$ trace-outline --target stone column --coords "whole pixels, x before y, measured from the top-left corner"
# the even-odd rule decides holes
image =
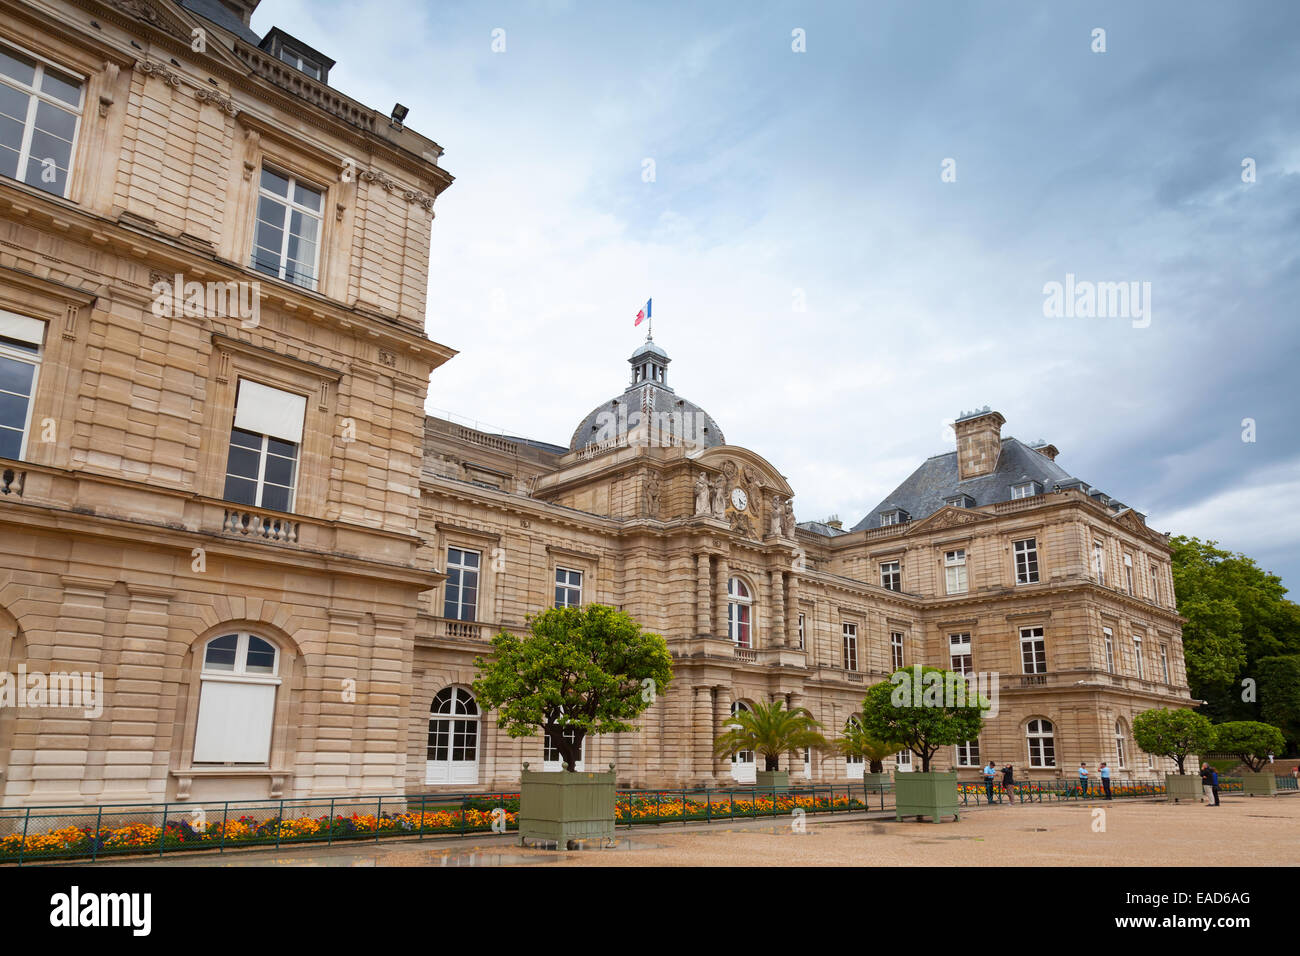
[[[715,690],[713,731],[715,738],[722,733],[731,716],[732,694],[730,687],[718,686]],[[713,759],[714,774],[720,783],[730,782],[730,759],[724,755]]]
[[[696,625],[697,633],[702,635],[711,633],[711,608],[712,604],[710,596],[710,556],[706,553],[696,554],[696,601],[697,621]]]
[[[728,619],[728,607],[727,596],[728,582],[730,575],[728,562],[726,556],[718,556],[716,566],[714,581],[714,614],[712,635],[722,638],[727,637]]]
[[[772,600],[771,618],[772,622],[771,636],[767,646],[780,647],[790,647],[790,642],[784,593],[785,587],[785,575],[783,571],[769,571]]]
[[[709,686],[696,686],[695,691],[695,704],[692,716],[695,750],[695,759],[693,767],[692,781],[702,778],[707,779],[713,777],[713,688]]]

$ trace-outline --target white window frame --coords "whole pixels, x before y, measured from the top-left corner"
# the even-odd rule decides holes
[[[67,198],[71,186],[86,98],[87,77],[16,44],[4,41],[0,45],[36,62],[36,70],[31,87],[8,75],[0,77],[0,82],[28,95],[27,113],[23,121],[23,135],[13,180],[62,198]],[[57,193],[25,182],[27,168],[31,161],[31,146],[35,128],[35,120],[38,104],[43,101],[75,116],[64,190]],[[75,107],[63,100],[40,90],[47,66],[79,83],[80,100]]]
[[[965,676],[969,675],[974,673],[971,635],[967,632],[949,634],[949,647],[950,669]],[[958,661],[965,661],[960,665]]]
[[[556,592],[565,591],[565,601],[561,603],[557,594],[554,607],[558,608],[567,607],[578,607],[582,605],[583,574],[581,570],[557,566],[555,570],[555,576],[554,587]],[[576,601],[571,597],[576,592]],[[573,582],[576,575],[576,584]]]
[[[553,737],[543,731],[543,772],[557,772],[563,770],[563,760],[559,753],[558,748],[552,743]],[[581,747],[579,758],[574,768],[574,772],[584,772],[587,753],[587,746],[590,734],[584,736]],[[561,736],[575,737],[577,732],[569,730],[561,730]]]
[[[845,754],[845,775],[850,778],[861,777],[865,771],[865,758],[861,755],[849,755]],[[856,715],[851,715],[846,722],[844,730],[846,736],[856,728],[861,728],[861,719]]]
[[[193,764],[208,766],[269,766],[278,698],[278,689],[282,682],[280,671],[282,652],[277,643],[261,635],[243,631],[233,631],[213,636],[205,641],[201,649],[200,693],[194,733]],[[265,724],[260,726],[231,728],[222,717],[230,717],[222,711],[230,705],[216,697],[219,687],[242,696],[255,695],[234,708],[238,719],[249,720],[256,708],[252,706],[259,698],[269,698],[269,706],[262,707]],[[209,651],[213,642],[236,636],[235,659],[229,670],[208,663]],[[270,647],[274,654],[270,673],[248,671],[248,656],[251,643],[254,639]],[[252,747],[259,755],[244,759],[219,759],[230,754],[231,747]],[[237,743],[228,739],[232,731],[239,739]],[[214,755],[208,751],[213,748],[220,752]],[[264,688],[266,693],[257,693],[257,688]]]
[[[745,648],[753,648],[754,644],[755,604],[752,587],[740,576],[730,576],[727,584],[728,636],[736,647]],[[741,609],[748,610],[747,620],[742,621]],[[744,594],[739,592],[743,588]]]
[[[448,545],[445,572],[454,568],[460,572],[460,578],[456,585],[457,589],[456,608],[462,612],[466,605],[463,599],[464,589],[464,573],[469,572],[475,574],[474,599],[469,617],[461,616],[454,617],[447,615],[448,586],[451,581],[444,582],[443,605],[443,615],[445,619],[469,622],[478,622],[479,599],[482,593],[483,577],[483,555],[481,551],[457,545]],[[477,555],[478,564],[474,566],[452,561],[452,551]]]
[[[798,645],[799,649],[805,650],[805,615],[802,611],[797,614],[797,632],[799,644]]]
[[[895,753],[895,772],[913,772],[912,751],[905,749]]]
[[[1171,683],[1171,673],[1169,664],[1168,645],[1165,643],[1160,643],[1160,649],[1161,663],[1163,682],[1167,684]]]
[[[1115,739],[1117,754],[1117,767],[1122,770],[1127,769],[1127,759],[1126,732],[1121,721],[1117,721],[1115,727]]]
[[[842,645],[844,668],[850,671],[858,671],[858,627],[856,623],[848,622],[842,622]]]
[[[1023,675],[1039,675],[1047,673],[1047,663],[1045,645],[1045,629],[1041,626],[1028,626],[1019,628],[1022,671]],[[1030,645],[1033,669],[1030,669],[1030,661],[1026,659],[1026,645]]]
[[[1057,767],[1054,736],[1054,723],[1044,718],[1031,718],[1026,724],[1026,736],[1028,765],[1034,769],[1051,769]],[[1047,757],[1047,749],[1043,741],[1050,743],[1051,755]]]
[[[966,550],[962,548],[944,552],[944,562],[946,594],[953,595],[968,593],[969,585]]]
[[[1102,541],[1094,539],[1093,543],[1092,566],[1094,576],[1098,584],[1104,586],[1106,582],[1105,577],[1105,547]]]
[[[22,427],[19,450],[15,460],[25,460],[31,435],[31,426],[44,353],[45,323],[28,317],[0,310],[0,336],[8,331],[13,333],[4,337],[36,347],[34,354],[19,347],[9,345],[4,341],[0,341],[0,358],[32,366],[31,392],[27,399],[26,412]],[[27,329],[34,330],[37,325],[41,327],[39,332],[22,330]]]
[[[880,578],[882,588],[896,592],[901,592],[901,560],[894,560],[880,563]]]
[[[298,287],[314,291],[319,290],[321,275],[320,262],[325,236],[325,210],[329,192],[326,188],[299,177],[288,170],[273,163],[264,162],[261,169],[267,169],[288,181],[287,195],[282,197],[262,185],[259,169],[258,188],[253,212],[254,220],[250,260],[253,270],[262,275],[272,275],[256,267],[257,257],[257,227],[262,197],[285,205],[278,272],[273,277]],[[291,236],[292,214],[295,210],[318,221],[318,228],[314,244],[315,254],[311,269],[311,281],[309,285],[287,276],[288,249]],[[297,184],[321,195],[321,209],[317,212],[293,199]]]
[[[1013,556],[1016,585],[1039,583],[1040,579],[1040,565],[1036,537],[1031,537],[1013,541]]]
[[[1016,500],[1034,496],[1036,493],[1036,482],[1030,482],[1017,483],[1011,487],[1011,499]]]
[[[897,671],[905,667],[905,655],[904,650],[905,644],[905,640],[903,632],[896,632],[891,632],[890,638],[892,671]]]
[[[755,780],[756,762],[756,753],[750,750],[736,752],[731,758],[731,775],[736,782],[752,784]],[[731,713],[733,717],[741,710],[752,712],[752,708],[745,701],[737,700],[731,704]]]
[[[1134,652],[1135,673],[1138,678],[1145,680],[1144,665],[1142,647],[1142,639],[1141,635],[1135,634],[1132,636]]]
[[[1126,590],[1128,594],[1135,595],[1134,581],[1133,556],[1126,551],[1123,555],[1123,563],[1125,575]]]
[[[1148,562],[1152,601],[1158,605],[1160,602],[1160,596],[1158,580],[1159,574],[1156,562],[1149,559]]]
[[[426,740],[425,781],[426,785],[472,785],[478,783],[483,737],[482,709],[469,689],[455,685],[450,685],[440,689],[431,701]],[[453,760],[457,748],[457,723],[469,723],[473,738],[474,760]],[[435,760],[428,755],[433,746],[428,738],[434,734],[434,722],[445,722],[451,725],[447,729],[446,760]],[[440,697],[450,691],[450,710],[443,712],[433,711]],[[475,707],[473,714],[464,709],[464,697]]]
[[[881,527],[892,526],[900,523],[900,515],[898,511],[890,511],[888,512],[882,512],[880,518],[880,523]]]
[[[1116,666],[1114,640],[1112,629],[1103,627],[1103,639],[1105,662],[1107,672],[1112,674],[1116,673]]]
[[[321,83],[324,73],[323,66],[312,59],[305,56],[293,48],[281,45],[277,56],[280,61],[289,65]],[[315,74],[303,68],[304,63],[309,64],[316,70]]]
[[[979,743],[978,738],[972,741],[965,741],[954,746],[954,762],[957,767],[970,768],[981,767]]]

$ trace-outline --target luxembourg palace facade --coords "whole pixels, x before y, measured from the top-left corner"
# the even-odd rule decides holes
[[[584,766],[614,765],[624,787],[716,785],[752,780],[753,755],[715,759],[710,744],[735,709],[777,698],[809,709],[833,738],[855,717],[865,690],[900,665],[929,664],[994,676],[1000,708],[978,740],[940,752],[938,767],[974,768],[990,756],[1030,779],[1071,776],[1080,761],[1109,761],[1120,779],[1165,770],[1131,742],[1136,712],[1190,703],[1166,540],[1134,511],[1062,470],[1054,446],[1002,436],[1003,416],[985,408],[957,419],[955,450],[927,460],[857,526],[794,520],[795,489],[759,452],[726,443],[720,425],[669,386],[668,354],[648,338],[606,382],[614,396],[581,420],[567,446],[488,433],[423,412],[430,376],[456,353],[424,334],[433,202],[452,182],[436,143],[329,86],[330,59],[278,28],[260,38],[249,26],[254,0],[0,0],[0,681],[0,806],[416,793],[517,787],[522,762],[550,765],[543,739],[508,739],[468,689],[496,630],[524,631],[527,614],[557,604],[600,602],[620,607],[669,641],[675,676],[632,733],[588,740]],[[812,752],[787,758],[794,782],[860,781],[863,764]],[[58,698],[76,676],[103,687],[96,700]]]

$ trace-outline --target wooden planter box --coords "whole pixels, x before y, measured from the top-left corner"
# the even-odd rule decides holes
[[[1165,774],[1166,797],[1169,802],[1197,802],[1203,797],[1203,784],[1199,773],[1195,774]]]
[[[760,791],[788,791],[790,788],[788,771],[772,771],[756,770],[755,775],[755,787]]]
[[[943,772],[915,772],[895,773],[894,778],[896,809],[896,821],[902,821],[906,816],[931,817],[932,823],[940,823],[943,816],[952,815],[956,821],[960,819],[956,771]]]
[[[1248,772],[1241,775],[1243,783],[1243,793],[1252,796],[1274,796],[1277,792],[1277,783],[1276,776],[1270,772],[1264,772],[1254,773]]]
[[[522,844],[532,841],[554,842],[558,849],[569,848],[573,840],[613,840],[615,829],[615,772],[541,772],[524,769],[521,775],[519,825],[519,837]]]
[[[881,792],[889,781],[889,774],[885,772],[874,773],[869,771],[863,773],[863,780],[866,791],[872,793],[876,793]]]

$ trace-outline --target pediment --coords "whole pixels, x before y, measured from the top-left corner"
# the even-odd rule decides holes
[[[728,474],[740,476],[749,484],[760,487],[770,493],[774,493],[786,498],[793,497],[794,493],[784,476],[764,458],[751,450],[735,445],[721,445],[691,453],[688,457],[702,466]]]
[[[950,506],[945,506],[920,522],[913,523],[906,533],[910,535],[961,527],[988,522],[994,520],[993,516]]]

